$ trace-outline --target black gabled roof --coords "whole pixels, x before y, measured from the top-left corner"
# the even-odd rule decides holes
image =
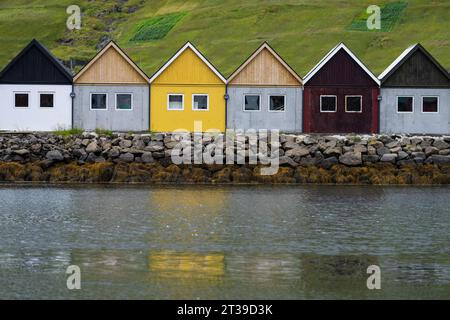
[[[0,72],[0,83],[7,84],[72,84],[72,75],[52,53],[36,39],[34,39]]]
[[[401,71],[404,73],[403,77],[409,77],[411,82],[416,75],[417,77],[417,73],[411,74],[410,73],[415,70],[411,70],[412,66],[408,66],[405,71],[402,67],[406,65],[412,57],[418,53],[422,56],[422,67],[429,67],[431,66],[435,68],[434,74],[427,74],[423,76],[433,77],[436,82],[436,76],[442,78],[439,80],[447,79],[445,80],[450,81],[450,74],[420,43],[418,43],[413,45],[408,48],[395,60],[387,67],[379,77],[382,84],[385,84],[389,79],[395,75],[397,71]],[[402,77],[398,75],[398,79],[392,79],[392,82],[401,82]],[[424,81],[428,81],[432,79],[420,79]],[[440,77],[435,73],[439,73],[442,75]],[[427,61],[428,66],[423,62]]]

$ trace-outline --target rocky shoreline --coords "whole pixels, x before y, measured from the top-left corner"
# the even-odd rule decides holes
[[[319,183],[342,184],[450,184],[450,136],[437,137],[425,136],[376,135],[370,136],[332,136],[280,134],[278,142],[273,145],[279,146],[279,168],[275,175],[262,175],[261,170],[266,165],[260,164],[249,164],[249,139],[235,143],[244,147],[243,164],[174,164],[170,155],[181,139],[179,135],[156,133],[134,134],[112,134],[102,135],[87,132],[82,134],[65,136],[48,133],[26,133],[0,134],[0,182],[93,183],[273,183]],[[224,142],[223,135],[216,135],[205,136],[200,143],[200,152],[214,150],[211,155],[226,154],[227,146]],[[234,151],[234,159],[240,158],[239,152]],[[225,161],[224,157],[215,159]],[[259,135],[257,139],[266,138]]]

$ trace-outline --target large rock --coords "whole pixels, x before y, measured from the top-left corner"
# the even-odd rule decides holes
[[[433,155],[428,159],[431,159],[434,164],[446,164],[450,163],[450,156],[434,155]]]
[[[438,154],[439,153],[439,149],[438,148],[429,146],[425,148],[425,155],[428,156],[435,154]]]
[[[154,159],[151,152],[144,152],[141,157],[141,161],[145,163],[150,163],[154,162]]]
[[[340,147],[338,147],[334,146],[336,147],[331,147],[327,148],[324,152],[324,155],[329,157],[336,156],[338,157],[342,155],[342,148]]]
[[[296,147],[298,148],[291,149],[287,151],[286,150],[285,156],[292,157],[301,157],[309,155],[310,153],[309,149],[308,149],[304,147]]]
[[[397,154],[385,154],[381,157],[380,161],[383,162],[388,162],[395,163],[396,160],[398,156]]]
[[[92,141],[94,142],[89,143],[87,147],[86,148],[86,152],[89,153],[95,153],[101,150],[100,149],[98,146],[97,142],[96,141]]]
[[[363,155],[362,157],[362,161],[365,163],[375,163],[379,161],[380,159],[381,158],[377,155]]]
[[[29,150],[25,149],[20,149],[18,150],[14,150],[13,153],[14,154],[18,155],[23,157],[24,156],[28,155],[30,153]]]
[[[132,141],[130,140],[124,140],[126,139],[122,140],[119,142],[119,146],[122,148],[130,148],[132,145]]]
[[[440,140],[435,140],[433,144],[433,146],[440,150],[447,149],[449,149],[450,148],[450,144],[445,142],[446,141]]]
[[[328,169],[330,168],[334,165],[338,164],[339,162],[338,158],[334,156],[325,159],[320,163],[321,167],[326,168],[324,169]]]
[[[134,155],[131,153],[125,153],[120,155],[119,160],[125,162],[129,163],[134,161]]]
[[[64,158],[61,152],[57,150],[52,150],[48,152],[47,151],[46,157],[48,160],[55,161],[63,161],[64,159]]]
[[[379,156],[383,156],[385,154],[389,154],[391,152],[389,148],[385,147],[379,147],[381,148],[377,148],[377,153]]]
[[[350,166],[357,166],[362,164],[362,158],[361,153],[359,153],[349,152],[339,157],[339,162],[345,165]]]

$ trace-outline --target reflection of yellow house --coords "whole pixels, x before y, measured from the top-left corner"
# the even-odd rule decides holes
[[[214,67],[189,41],[150,79],[151,85],[151,94],[150,127],[152,131],[161,132],[171,132],[181,128],[190,131],[205,131],[213,129],[225,132],[225,118],[226,114],[225,107],[226,80]],[[201,122],[201,129],[193,124],[197,122]]]
[[[182,252],[162,251],[149,254],[149,269],[153,272],[158,273],[159,276],[166,276],[180,278],[187,278],[200,277],[204,279],[209,278],[222,277],[224,274],[224,255],[220,253],[196,253]]]

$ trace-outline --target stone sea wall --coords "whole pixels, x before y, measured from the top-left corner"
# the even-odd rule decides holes
[[[248,164],[248,139],[236,143],[247,150],[247,155],[240,153],[234,155],[237,159],[246,160],[244,164],[174,164],[171,157],[172,151],[179,143],[180,137],[169,134],[122,134],[100,135],[93,133],[84,133],[80,135],[62,136],[49,133],[29,133],[27,134],[0,134],[0,182],[101,183],[301,183],[362,184],[450,184],[450,136],[435,137],[423,136],[389,136],[385,135],[363,136],[330,136],[281,134],[274,146],[279,146],[279,168],[274,175],[262,175],[260,170],[268,165]],[[200,152],[207,151],[220,160],[220,154],[226,154],[227,146],[221,135],[204,137],[200,145]],[[265,139],[263,135],[257,139]]]

